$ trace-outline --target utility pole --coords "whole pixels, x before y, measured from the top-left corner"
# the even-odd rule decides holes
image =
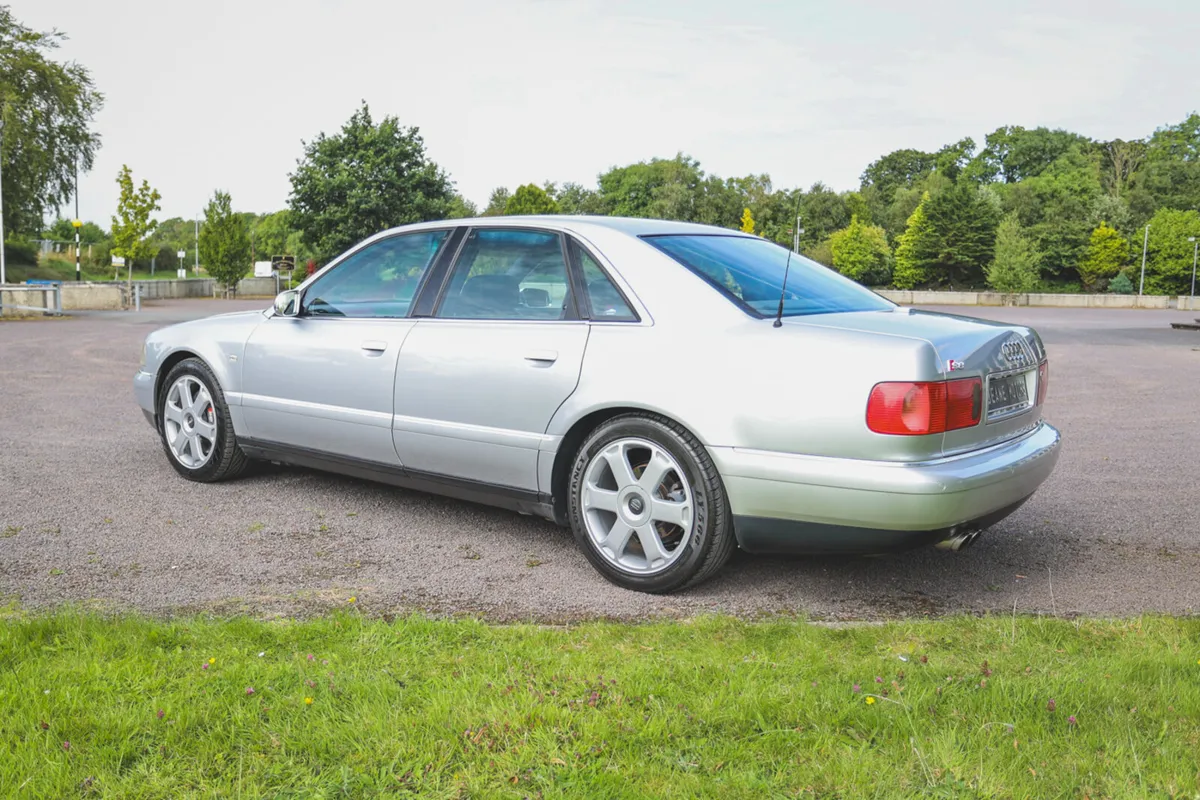
[[[1141,268],[1141,275],[1138,294],[1141,296],[1144,288],[1144,281],[1148,240],[1149,223],[1146,224],[1145,229],[1143,252],[1143,256]]]
[[[194,275],[198,275],[198,240],[199,218],[198,214],[195,219],[195,246]]]
[[[75,162],[75,217],[73,221],[73,226],[75,230],[75,248],[76,282],[81,281],[80,233],[82,224],[79,213],[78,161],[78,156]]]
[[[1194,243],[1193,272],[1192,275],[1190,297],[1194,300],[1197,268],[1197,255],[1200,250],[1200,242],[1197,237],[1193,236],[1188,239]],[[1192,305],[1194,306],[1194,301]]]

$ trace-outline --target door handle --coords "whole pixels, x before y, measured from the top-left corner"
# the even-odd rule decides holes
[[[384,341],[376,340],[368,340],[362,342],[361,349],[374,352],[382,352],[386,350],[388,344]]]
[[[551,350],[537,350],[527,353],[524,358],[527,361],[544,364],[554,363],[558,357],[557,351]]]

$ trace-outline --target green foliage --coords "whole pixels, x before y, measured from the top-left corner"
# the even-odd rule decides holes
[[[1078,271],[1083,285],[1089,291],[1096,291],[1102,288],[1102,282],[1116,276],[1125,265],[1129,252],[1129,243],[1113,228],[1103,222],[1092,232],[1084,258],[1079,262]]]
[[[38,249],[33,243],[14,237],[9,237],[3,243],[6,264],[6,268],[10,266],[36,266],[38,262]]]
[[[70,219],[59,217],[49,226],[45,228],[42,234],[42,238],[63,242],[75,242],[75,229]],[[81,244],[97,243],[108,239],[108,234],[100,226],[93,222],[89,221],[83,223],[79,230]]]
[[[557,214],[559,210],[557,204],[551,196],[542,188],[530,183],[519,187],[506,202],[505,215],[536,215]]]
[[[1161,161],[1196,162],[1200,161],[1200,114],[1194,112],[1179,124],[1161,127],[1152,134],[1146,146],[1147,158],[1152,161]]]
[[[1015,214],[1010,214],[1003,218],[998,227],[996,235],[994,261],[987,267],[987,283],[993,290],[1007,294],[1027,293],[1035,290],[1040,282],[1039,255],[1033,242],[1023,231]]]
[[[132,280],[133,261],[151,259],[157,248],[147,239],[157,225],[157,221],[150,216],[160,208],[159,203],[161,197],[158,191],[151,188],[145,178],[139,188],[135,189],[131,171],[127,165],[123,165],[117,180],[121,190],[116,214],[111,221],[112,254],[126,259],[127,276]]]
[[[497,216],[504,215],[511,194],[507,188],[503,187],[498,187],[491,192],[488,204],[482,213],[482,216]]]
[[[744,233],[753,234],[755,231],[755,221],[749,207],[744,208],[740,223],[740,231]]]
[[[802,254],[811,259],[825,266],[832,268],[834,267],[834,260],[830,237],[822,241],[805,248],[801,250]]]
[[[560,213],[570,215],[602,215],[606,213],[603,203],[598,192],[594,190],[588,189],[577,183],[567,182],[555,193],[555,199],[559,206]]]
[[[1150,221],[1145,286],[1145,293],[1176,295],[1189,293],[1193,261],[1193,243],[1187,241],[1189,237],[1200,237],[1200,213],[1194,210],[1183,211],[1169,208],[1159,209]]]
[[[848,192],[843,195],[847,211],[850,215],[852,219],[856,217],[863,223],[869,225],[873,223],[873,217],[871,208],[861,192]]]
[[[56,49],[65,36],[57,31],[37,33],[16,20],[8,6],[0,6],[0,123],[3,133],[0,157],[3,175],[3,227],[6,232],[36,233],[41,230],[46,210],[60,208],[74,192],[76,168],[90,171],[101,137],[90,130],[91,121],[103,105],[103,96],[94,89],[89,71],[75,62],[59,63],[47,58],[47,52]]]
[[[895,255],[893,282],[900,289],[912,289],[925,284],[930,280],[938,259],[939,245],[937,233],[928,217],[926,208],[931,197],[927,192],[909,218],[904,233],[900,235]]]
[[[426,156],[424,142],[416,127],[402,128],[396,118],[388,116],[375,125],[365,101],[336,135],[319,134],[315,141],[305,144],[304,154],[295,171],[290,175],[292,222],[302,235],[302,240],[319,258],[328,259],[381,230],[408,223],[445,218],[453,206],[453,187],[445,173]]]
[[[886,285],[891,279],[892,265],[892,254],[883,228],[862,222],[855,214],[848,227],[831,235],[828,240],[834,267],[840,273],[865,285],[872,286]]]
[[[962,182],[932,196],[926,202],[925,214],[936,242],[937,253],[934,268],[927,273],[928,279],[939,285],[964,286],[979,285],[984,279],[984,269],[994,259],[995,237],[1000,214],[986,192],[967,182]]]
[[[1200,624],[1195,618],[1077,619],[989,616],[832,627],[791,620],[751,622],[723,617],[660,621],[490,625],[473,619],[375,618],[348,612],[305,620],[216,619],[209,615],[161,619],[65,612],[15,616],[0,626],[0,727],[5,743],[0,784],[30,798],[333,797],[875,798],[882,797],[1194,797],[1199,789],[1195,743],[1200,737],[1200,665],[1196,664]]]
[[[1127,273],[1123,271],[1115,276],[1109,283],[1108,288],[1109,293],[1131,295],[1135,290],[1135,286]]]
[[[831,234],[848,226],[850,222],[850,214],[844,198],[821,182],[816,182],[799,199],[799,214],[804,232],[801,237],[801,248],[810,247],[826,240]]]
[[[1121,197],[1110,194],[1101,194],[1091,203],[1087,222],[1094,228],[1105,223],[1123,236],[1133,231],[1132,216],[1128,203]]]
[[[478,210],[475,204],[458,193],[456,191],[451,198],[446,214],[446,219],[463,219],[478,217]]]
[[[244,220],[232,211],[230,194],[217,190],[206,207],[204,223],[200,232],[200,259],[207,273],[227,288],[235,288],[238,281],[246,275],[251,266],[251,247]]]
[[[1028,130],[1020,126],[1003,126],[987,136],[985,146],[967,167],[966,174],[974,180],[986,182],[998,180],[1005,183],[1016,183],[1039,175],[1053,163],[1070,150],[1090,143],[1089,139],[1078,134],[1059,129],[1051,130],[1044,127]]]

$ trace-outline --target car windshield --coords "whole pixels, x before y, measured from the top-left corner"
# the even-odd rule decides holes
[[[789,254],[788,250],[764,239],[714,234],[688,234],[684,235],[648,235],[644,240],[672,257],[751,313],[763,317],[774,317],[777,313]],[[851,280],[806,257],[792,253],[790,259],[783,313],[785,317],[844,312],[890,310],[893,304]]]

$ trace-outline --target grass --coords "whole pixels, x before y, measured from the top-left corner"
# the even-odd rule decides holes
[[[1200,746],[1200,621],[1156,618],[1079,622],[1034,618],[970,618],[829,628],[793,621],[747,622],[720,617],[633,625],[597,622],[565,627],[495,626],[472,620],[369,619],[349,604],[346,611],[307,622],[192,617],[166,621],[65,611],[11,615],[0,628],[0,785],[13,797],[747,797],[1196,797]]]
[[[19,265],[6,266],[6,278],[9,283],[22,283],[30,279],[75,281],[74,263],[44,259],[39,266]],[[103,282],[110,282],[114,280],[114,270],[110,268],[97,270],[83,267],[80,274],[84,281]],[[136,281],[177,279],[175,270],[158,270],[152,275],[147,271],[135,271],[131,278]],[[123,268],[117,281],[125,281],[128,277]],[[188,276],[195,277],[189,267]]]

